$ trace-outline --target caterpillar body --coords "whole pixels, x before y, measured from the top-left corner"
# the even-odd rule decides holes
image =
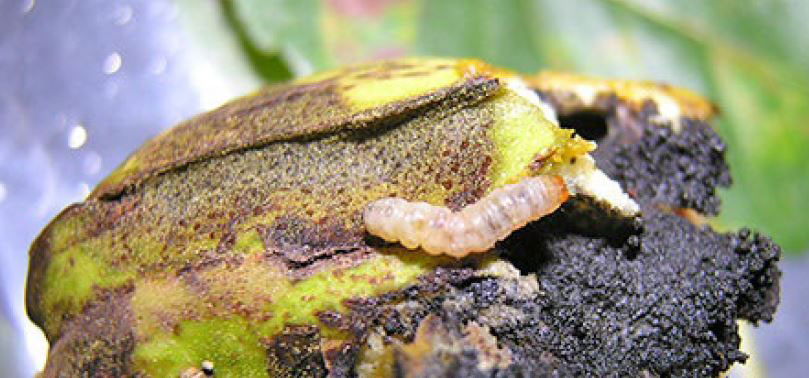
[[[367,232],[391,242],[399,242],[407,248],[412,249],[420,247],[431,255],[445,254],[458,258],[463,257],[471,253],[484,252],[492,248],[497,241],[505,238],[513,231],[556,210],[568,197],[568,192],[562,177],[549,175],[526,178],[518,183],[504,186],[495,190],[475,203],[455,212],[445,207],[432,205],[424,202],[412,202],[399,198],[392,197],[379,199],[369,204],[364,211],[363,216]]]

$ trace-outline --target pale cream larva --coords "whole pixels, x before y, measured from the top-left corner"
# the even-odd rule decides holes
[[[495,190],[475,203],[455,212],[445,207],[437,206],[422,202],[412,202],[399,198],[385,198],[374,201],[366,207],[363,215],[366,228],[369,233],[391,242],[398,242],[410,249],[420,248],[433,255],[445,254],[459,258],[472,253],[488,251],[498,240],[504,239],[513,231],[556,210],[568,198],[568,192],[561,177],[548,175],[526,178],[518,183],[504,186]]]

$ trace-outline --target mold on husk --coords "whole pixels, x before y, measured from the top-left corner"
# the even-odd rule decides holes
[[[84,202],[68,207],[44,229],[32,246],[26,300],[29,316],[44,330],[52,346],[43,376],[178,376],[212,364],[218,376],[437,376],[590,375],[715,376],[746,357],[740,352],[735,320],[770,321],[778,303],[779,247],[754,231],[720,234],[674,215],[679,208],[710,215],[719,211],[714,189],[730,184],[723,145],[708,124],[714,108],[699,97],[675,88],[641,84],[608,85],[560,74],[545,74],[526,78],[470,60],[408,58],[346,67],[262,90],[183,123],[146,143],[96,188]],[[361,212],[370,201],[392,196],[459,210],[503,186],[534,175],[560,175],[573,195],[559,210],[512,233],[489,252],[461,259],[427,255],[367,234]],[[575,116],[579,111],[594,113],[606,132],[593,138]],[[594,102],[569,100],[584,93],[596,93]]]

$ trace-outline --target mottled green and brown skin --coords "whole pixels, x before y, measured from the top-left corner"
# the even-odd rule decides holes
[[[602,202],[579,195],[548,218],[518,231],[494,252],[459,260],[406,250],[367,235],[360,219],[365,204],[388,195],[459,209],[498,188],[531,175],[559,173],[594,146],[546,120],[537,106],[511,88],[513,74],[473,61],[445,59],[402,59],[339,69],[259,91],[183,123],[145,144],[96,188],[84,202],[68,207],[44,229],[32,246],[27,291],[28,314],[45,332],[52,345],[43,376],[175,376],[199,374],[202,361],[212,361],[217,376],[341,376],[518,374],[527,376],[605,374],[715,375],[743,357],[739,352],[734,319],[770,320],[777,303],[778,248],[761,236],[715,234],[659,210],[683,208],[711,213],[710,199],[716,182],[703,179],[727,170],[717,143],[704,143],[713,106],[689,92],[661,85],[545,73],[524,79],[563,116],[594,111],[604,116],[610,129],[595,157],[645,208],[640,231],[603,214]],[[666,332],[627,332],[625,320],[642,312],[652,321]],[[694,176],[675,175],[683,158],[704,172]],[[657,289],[689,283],[661,298]],[[691,201],[681,201],[684,193],[708,193]],[[704,317],[690,317],[696,307]]]
[[[147,143],[97,187],[85,201],[67,208],[45,228],[32,246],[26,297],[29,316],[44,330],[52,346],[44,375],[77,374],[175,376],[205,360],[213,361],[222,376],[267,376],[287,367],[284,340],[294,340],[298,328],[320,338],[316,355],[329,366],[353,336],[319,323],[317,314],[344,309],[344,300],[372,296],[405,287],[439,266],[461,263],[385,245],[365,234],[360,217],[364,204],[390,195],[459,209],[495,188],[589,150],[589,145],[544,119],[540,111],[504,88],[503,73],[469,61],[408,59],[348,68],[265,89],[183,123]]]

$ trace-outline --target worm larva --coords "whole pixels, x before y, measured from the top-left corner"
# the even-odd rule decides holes
[[[487,251],[499,240],[504,239],[513,231],[556,210],[568,198],[568,192],[561,177],[547,175],[527,178],[518,183],[504,186],[495,190],[475,203],[455,212],[445,207],[432,205],[424,202],[413,202],[393,197],[376,200],[366,207],[363,215],[367,231],[390,242],[399,242],[410,250],[419,247],[432,255],[445,254],[458,258],[474,253]]]

